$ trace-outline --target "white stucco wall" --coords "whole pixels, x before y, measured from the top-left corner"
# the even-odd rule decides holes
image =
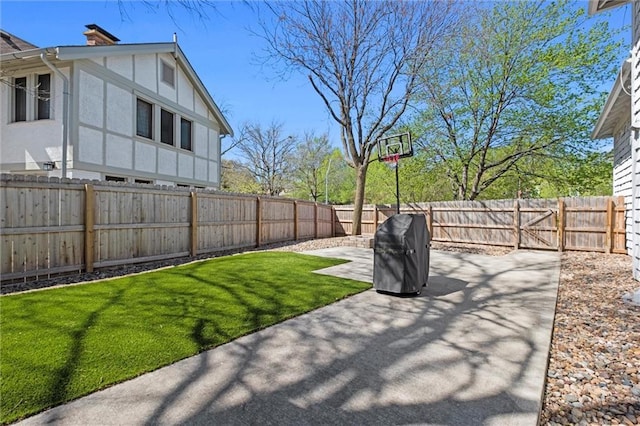
[[[126,55],[128,56],[115,56],[106,58],[107,68],[112,71],[120,75],[129,80],[133,80],[133,56]]]
[[[157,147],[150,143],[136,141],[135,146],[135,159],[134,168],[139,171],[151,173],[157,173],[157,164],[156,160],[157,154]]]
[[[134,120],[135,114],[133,97],[130,89],[122,88],[107,82],[106,115],[106,127],[107,131],[131,137],[134,130]]]
[[[156,61],[156,55],[151,54],[134,55],[134,68],[135,82],[140,85],[154,92],[157,92],[157,83],[156,74],[157,70]]]
[[[44,162],[55,161],[57,169],[62,167],[62,115],[63,107],[62,80],[43,65],[22,71],[12,71],[14,77],[32,76],[47,73],[51,73],[51,102],[50,119],[19,122],[12,122],[12,87],[5,84],[0,84],[0,172],[8,172],[26,170],[40,170]],[[68,166],[71,165],[73,149],[68,147]],[[68,77],[70,71],[68,67],[60,70]]]
[[[176,80],[177,80],[178,98],[178,103],[182,106],[190,110],[194,110],[194,92],[193,88],[182,69],[178,69]]]
[[[182,178],[193,179],[194,175],[193,167],[194,163],[194,158],[192,155],[188,155],[181,152],[178,155],[178,175]]]
[[[80,106],[79,111],[78,118],[81,123],[90,125],[99,128],[104,127],[104,81],[100,78],[90,74],[83,70],[79,70],[79,83],[75,92]]]
[[[98,165],[104,164],[104,152],[103,148],[104,144],[104,134],[102,131],[89,128],[84,126],[79,126],[79,134],[77,144],[77,153],[78,159],[82,162]]]

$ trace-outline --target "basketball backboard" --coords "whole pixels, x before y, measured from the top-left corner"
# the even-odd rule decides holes
[[[413,156],[413,151],[410,133],[406,133],[398,134],[381,138],[377,141],[378,159],[380,161],[384,161],[393,158],[398,159]]]

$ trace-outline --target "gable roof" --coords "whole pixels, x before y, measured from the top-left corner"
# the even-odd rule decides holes
[[[0,63],[8,64],[14,61],[23,60],[38,60],[43,54],[53,61],[64,61],[86,59],[109,56],[166,53],[172,54],[185,71],[188,78],[209,109],[213,111],[214,115],[221,125],[221,134],[233,136],[233,130],[186,57],[184,53],[177,43],[173,42],[157,43],[118,44],[103,46],[63,46],[40,48],[35,47],[28,50],[4,52],[0,53]]]
[[[0,54],[23,51],[26,50],[37,49],[37,46],[34,45],[6,31],[0,29]]]

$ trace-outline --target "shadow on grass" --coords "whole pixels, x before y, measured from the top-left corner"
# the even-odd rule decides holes
[[[69,354],[64,364],[59,370],[55,372],[54,380],[50,388],[50,393],[49,400],[53,403],[58,403],[68,399],[68,387],[79,365],[79,361],[84,349],[84,343],[85,337],[92,327],[96,325],[101,314],[122,300],[125,289],[121,288],[116,291],[114,295],[107,300],[99,309],[92,311],[82,323],[77,326],[75,330],[70,333],[71,343]]]

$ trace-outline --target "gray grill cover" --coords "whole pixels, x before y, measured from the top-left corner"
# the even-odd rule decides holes
[[[427,229],[424,215],[418,214],[396,214],[387,219],[377,230],[374,237],[374,266],[373,281],[375,290],[394,293],[419,293],[428,280],[429,264],[429,253],[430,239]]]

